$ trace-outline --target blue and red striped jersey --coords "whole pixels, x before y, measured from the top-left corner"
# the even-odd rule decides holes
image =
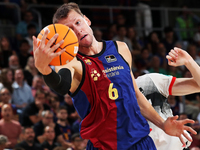
[[[82,119],[80,126],[80,133],[82,138],[88,139],[93,143],[94,147],[105,150],[115,150],[128,149],[142,138],[149,134],[149,126],[145,118],[141,114],[137,101],[130,71],[130,68],[128,64],[124,59],[118,52],[118,48],[116,42],[112,41],[103,41],[103,47],[102,51],[98,54],[90,56],[85,55],[80,53],[77,54],[77,58],[82,62],[83,68],[83,76],[80,85],[76,91],[72,94],[74,105],[77,111]]]

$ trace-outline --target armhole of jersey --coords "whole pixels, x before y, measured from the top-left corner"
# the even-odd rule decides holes
[[[173,77],[169,86],[168,92],[169,90],[169,95],[172,95],[172,88],[176,79],[176,77]]]
[[[71,94],[72,97],[76,95],[81,88],[83,84],[85,79],[85,75],[86,71],[85,72],[86,68],[85,70],[85,65],[83,61],[79,58],[76,56],[77,60],[81,62],[83,68],[82,77],[81,81],[78,87],[75,92]]]
[[[129,64],[128,63],[124,58],[119,52],[118,50],[118,46],[116,41],[113,41],[115,46],[118,53],[125,62],[129,67],[130,68]]]

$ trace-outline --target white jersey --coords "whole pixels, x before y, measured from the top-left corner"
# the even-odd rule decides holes
[[[149,101],[152,105],[154,108],[165,121],[168,117],[173,116],[172,111],[169,104],[167,102],[167,98],[171,93],[172,87],[176,79],[176,78],[172,76],[168,76],[156,73],[149,73],[151,74],[146,74],[137,78],[136,81],[137,85],[140,90]],[[152,130],[149,135],[150,135],[154,142],[156,146],[157,150],[173,150],[171,149],[178,150],[183,150],[182,144],[179,138],[177,137],[167,135],[164,131],[159,128],[149,121],[148,120],[149,125]],[[188,140],[184,138],[187,143],[187,147],[191,144]]]

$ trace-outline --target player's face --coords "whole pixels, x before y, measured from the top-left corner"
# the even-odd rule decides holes
[[[91,23],[89,19],[88,18],[84,16],[84,17],[79,14],[76,12],[72,10],[73,11],[70,11],[67,18],[63,19],[58,22],[59,23],[63,24],[71,28],[75,33],[77,37],[79,42],[79,46],[86,47],[90,47],[92,45],[93,39],[94,38],[92,29],[90,27]]]

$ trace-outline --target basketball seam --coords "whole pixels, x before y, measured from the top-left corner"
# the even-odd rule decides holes
[[[55,24],[53,24],[54,28],[55,34],[57,33],[56,29]],[[57,37],[54,43],[54,45],[57,41]]]
[[[64,41],[67,36],[70,30],[70,28],[69,28],[66,34],[63,39]]]

